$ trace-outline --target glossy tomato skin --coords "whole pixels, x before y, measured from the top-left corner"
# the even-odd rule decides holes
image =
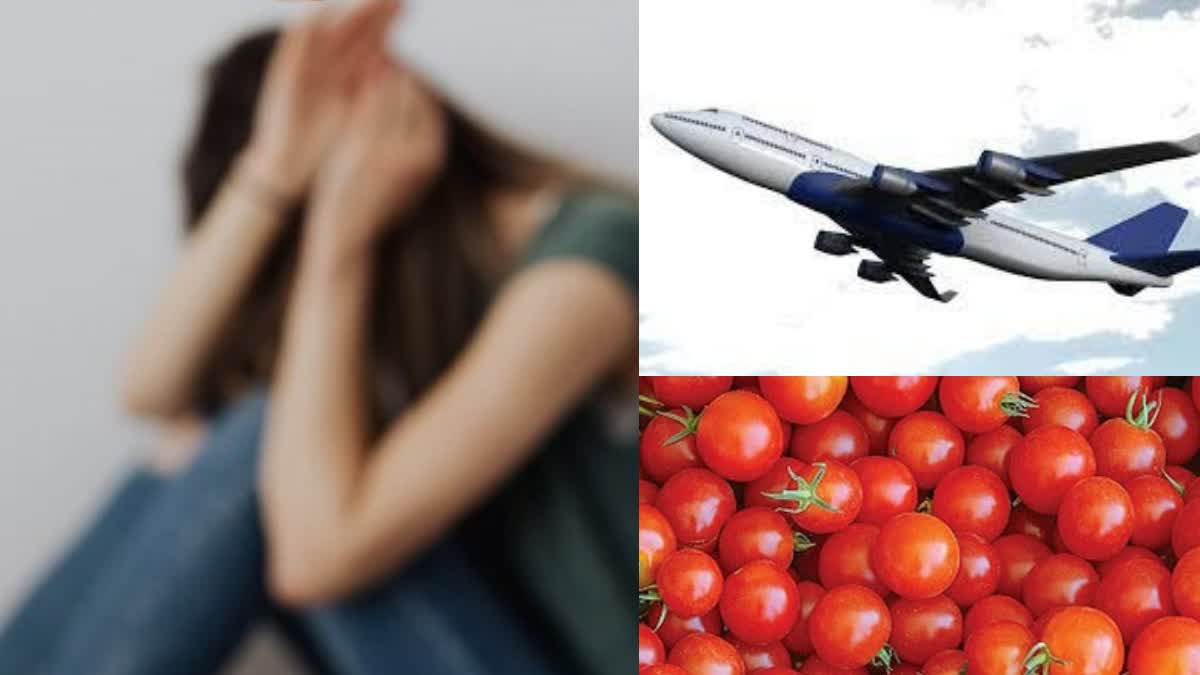
[[[1166,461],[1170,464],[1185,464],[1195,457],[1200,446],[1200,414],[1188,394],[1181,390],[1171,387],[1163,387],[1151,394],[1150,400],[1158,402],[1159,406],[1152,428],[1162,440],[1166,451]]]
[[[809,633],[809,619],[815,606],[825,594],[825,589],[820,585],[811,581],[802,581],[797,584],[797,591],[799,599],[799,611],[797,619],[792,629],[783,640],[784,646],[795,655],[802,658],[814,653]]]
[[[1121,483],[1140,475],[1160,475],[1166,464],[1166,451],[1161,439],[1153,430],[1136,427],[1124,419],[1114,418],[1105,421],[1091,435],[1089,440],[1096,458],[1096,474],[1109,477]]]
[[[1127,666],[1129,675],[1189,675],[1200,672],[1200,622],[1190,618],[1175,616],[1160,618],[1145,628],[1130,648]]]
[[[1193,548],[1200,546],[1200,499],[1193,499],[1189,501],[1185,498],[1184,507],[1179,511],[1172,529],[1172,537],[1171,542],[1173,551],[1177,557],[1181,557]]]
[[[1095,474],[1096,464],[1093,452],[1086,439],[1075,431],[1059,426],[1050,426],[1037,429],[1027,434],[1008,456],[1007,463],[1010,484],[1025,505],[1038,513],[1055,514],[1066,491],[1077,482]]]
[[[1050,545],[1057,526],[1053,516],[1038,513],[1033,511],[1022,503],[1011,509],[1008,525],[1005,530],[1004,534],[1024,534],[1034,537],[1046,545]]]
[[[1020,390],[1017,378],[1013,376],[947,376],[941,378],[939,386],[939,401],[943,412],[958,428],[971,433],[985,433],[997,428],[1009,421],[1009,416],[1001,407],[1001,401],[1016,396]]]
[[[699,456],[709,469],[728,480],[742,482],[751,481],[764,475],[783,454],[783,430],[776,412],[765,399],[748,391],[736,390],[721,395],[714,399],[702,413],[696,434],[696,445]]]
[[[1099,424],[1099,416],[1094,404],[1081,392],[1075,389],[1060,387],[1049,387],[1038,392],[1034,397],[1035,406],[1027,410],[1027,417],[1022,420],[1022,428],[1025,433],[1044,426],[1057,425],[1067,427],[1088,438]]]
[[[920,513],[908,513],[895,516],[882,526],[871,552],[871,566],[885,586],[902,597],[916,599],[930,598],[944,593],[954,581],[958,572],[960,554],[956,537],[946,524],[934,516]]]
[[[639,508],[639,589],[652,585],[663,560],[677,549],[677,538],[666,517],[655,507],[643,504]]]
[[[1128,543],[1132,534],[1134,521],[1132,502],[1126,490],[1115,481],[1106,477],[1094,476],[1080,481],[1070,488],[1064,496],[1058,514],[1058,530],[1069,550],[1082,558],[1095,561],[1108,559],[1119,553]]]
[[[981,599],[993,594],[998,587],[1000,578],[1000,566],[999,559],[990,543],[986,542],[983,538],[971,533],[956,533],[960,552],[960,564],[955,580],[946,592],[946,596],[964,608],[968,608]]]
[[[903,661],[909,663],[923,663],[939,652],[957,647],[963,638],[963,617],[957,605],[943,594],[932,598],[920,600],[900,598],[893,602],[890,607],[892,628],[889,642]]]
[[[797,671],[799,675],[867,675],[867,669],[863,667],[846,669],[836,667],[828,664],[815,655],[805,661]]]
[[[834,532],[847,526],[857,518],[862,506],[863,497],[861,484],[856,474],[845,464],[833,460],[809,465],[798,475],[810,484],[816,483],[816,495],[832,508],[828,509],[818,504],[812,504],[802,511],[788,514],[794,524],[804,532],[821,534]],[[781,501],[776,504],[784,508],[793,508],[797,502]],[[793,481],[790,487],[796,487]]]
[[[1178,560],[1170,579],[1172,600],[1176,610],[1179,614],[1194,619],[1200,620],[1200,548],[1196,548],[1189,551]]]
[[[1031,630],[1034,625],[1034,618],[1029,610],[1019,601],[1007,595],[992,595],[978,601],[967,611],[964,621],[964,633],[968,636],[989,625],[1000,622],[1014,622]]]
[[[968,673],[972,675],[1024,675],[1025,671],[1023,664],[1026,655],[1036,642],[1034,635],[1027,627],[1014,622],[1003,621],[984,626],[977,631],[968,633],[964,648]]]
[[[1152,390],[1161,386],[1163,380],[1149,376],[1087,376],[1085,380],[1085,390],[1088,397],[1095,405],[1100,414],[1106,417],[1123,417],[1129,397],[1137,392],[1139,400],[1143,393],[1148,395]]]
[[[1110,617],[1098,610],[1088,607],[1071,606],[1059,609],[1047,620],[1041,632],[1040,638],[1051,654],[1070,663],[1069,669],[1060,667],[1060,672],[1102,675],[1119,675],[1124,662],[1124,644],[1119,629]]]
[[[754,675],[798,675],[798,671],[786,666],[775,666],[773,667],[759,669],[751,671]]]
[[[936,654],[926,661],[919,671],[920,675],[962,675],[966,666],[966,657],[964,652],[958,649],[948,649]]]
[[[841,530],[830,535],[821,546],[818,562],[818,572],[821,583],[825,588],[832,588],[839,585],[854,584],[865,586],[883,597],[888,593],[888,589],[884,586],[872,569],[870,559],[871,550],[879,534],[879,527],[862,523],[854,523]]]
[[[841,668],[862,668],[873,659],[887,641],[892,629],[889,610],[880,597],[865,587],[854,585],[847,585],[828,590],[815,607],[809,619],[810,638],[817,656],[829,665]]]
[[[856,376],[850,378],[850,385],[859,401],[866,407],[880,416],[888,418],[898,418],[920,409],[933,394],[938,384],[938,378],[926,376],[901,376],[897,377],[875,376]]]
[[[995,540],[1003,531],[1009,519],[1011,507],[1009,493],[1003,482],[996,474],[981,467],[971,466],[962,466],[951,471],[943,477],[934,490],[932,502],[932,514],[942,520],[955,532],[971,532],[979,535],[989,542]]]
[[[718,376],[651,376],[650,378],[655,398],[667,407],[678,407],[687,406],[697,412],[718,396],[731,388],[734,377]]]
[[[705,469],[686,469],[676,474],[663,485],[658,494],[656,505],[670,524],[681,546],[702,547],[707,544],[714,543],[721,529],[737,508],[731,486],[724,479]]]
[[[1036,539],[1027,535],[1015,534],[1000,537],[992,544],[1000,563],[1000,581],[998,593],[1018,598],[1022,596],[1024,579],[1036,563],[1052,554],[1048,546]]]
[[[967,464],[982,467],[995,473],[1007,484],[1008,477],[1006,467],[1006,459],[1009,453],[1022,440],[1022,434],[1010,425],[1003,425],[993,431],[975,436],[970,442],[967,447],[965,458]]]
[[[666,610],[666,617],[662,618],[664,607],[662,603],[656,603],[651,606],[645,621],[649,626],[659,626],[660,618],[662,623],[658,630],[658,635],[668,652],[685,636],[694,633],[706,633],[719,636],[723,629],[719,613],[716,609],[701,617],[683,617]]]
[[[678,666],[670,664],[658,664],[639,670],[638,675],[689,675],[689,673],[682,668]]]
[[[705,633],[693,633],[682,638],[670,651],[668,663],[682,668],[690,675],[745,675],[746,671],[741,657],[733,645],[719,637]]]
[[[748,672],[758,674],[764,669],[779,667],[791,667],[791,658],[788,652],[780,642],[773,642],[757,645],[736,640],[732,643],[741,656]]]
[[[869,456],[854,461],[850,466],[859,478],[863,493],[863,503],[858,516],[858,522],[879,526],[895,515],[916,510],[918,492],[916,482],[911,472],[905,464],[891,457]]]
[[[910,468],[920,489],[932,490],[941,478],[954,469],[962,465],[965,457],[965,443],[961,432],[942,414],[930,411],[919,411],[899,420],[893,429],[889,442],[889,453]]]
[[[775,408],[783,419],[796,424],[812,424],[828,417],[840,404],[847,388],[847,378],[843,376],[759,376],[759,384],[764,396]]]
[[[1142,559],[1149,560],[1156,563],[1165,569],[1166,567],[1162,559],[1156,554],[1142,547],[1130,545],[1125,548],[1114,557],[1104,561],[1100,562],[1096,565],[1098,573],[1103,577],[1112,569],[1128,560],[1135,559]]]
[[[664,645],[655,632],[648,626],[644,624],[639,624],[639,669],[649,666],[664,663],[666,658]]]
[[[703,467],[696,449],[696,434],[689,434],[671,444],[666,442],[684,429],[683,425],[670,417],[658,415],[651,419],[643,431],[639,444],[640,463],[647,476],[660,485],[682,469]],[[685,414],[682,410],[675,409],[666,411],[683,419]]]
[[[644,479],[639,479],[639,505],[644,504],[653,505],[656,499],[659,488],[653,483]]]
[[[1123,484],[1133,505],[1134,525],[1129,544],[1155,550],[1162,548],[1170,543],[1173,524],[1183,506],[1183,499],[1175,488],[1165,479],[1156,475],[1137,476]]]
[[[694,549],[684,548],[669,555],[663,562],[656,577],[656,584],[663,602],[671,612],[687,617],[702,616],[712,611],[720,600],[724,577],[717,563],[708,554]]]
[[[841,404],[841,409],[853,416],[863,427],[868,436],[869,446],[869,452],[876,454],[885,454],[887,450],[887,444],[891,430],[895,423],[894,419],[879,415],[866,407],[859,401],[852,391],[848,391]]]
[[[770,560],[785,569],[790,566],[794,557],[794,543],[793,532],[786,518],[778,512],[765,507],[750,507],[735,513],[727,522],[721,532],[718,542],[718,558],[721,568],[727,573],[732,573],[752,560],[761,559]]]
[[[812,424],[794,426],[789,451],[791,455],[809,463],[828,460],[837,460],[848,464],[859,458],[867,456],[870,448],[870,442],[866,430],[858,420],[843,410],[837,410],[825,418]]]
[[[1090,563],[1077,556],[1063,553],[1049,556],[1037,562],[1026,577],[1022,585],[1023,592],[1022,601],[1036,618],[1053,609],[1071,605],[1091,605],[1100,580],[1096,571]]]
[[[1131,644],[1145,627],[1159,618],[1176,613],[1171,592],[1171,574],[1161,562],[1142,559],[1130,559],[1106,571],[1097,589],[1094,606],[1112,618],[1118,627],[1126,645]]]
[[[719,606],[722,619],[730,633],[741,640],[758,644],[782,640],[792,628],[799,614],[799,595],[795,583],[785,570],[768,561],[758,560],[749,563],[727,577]]]
[[[1041,391],[1049,387],[1057,387],[1072,388],[1076,387],[1082,378],[1079,376],[1020,376],[1019,379],[1022,391],[1034,396]]]

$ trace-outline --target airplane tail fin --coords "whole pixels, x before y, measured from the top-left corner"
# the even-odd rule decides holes
[[[1121,257],[1149,257],[1162,255],[1168,252],[1183,223],[1188,218],[1188,211],[1169,202],[1163,202],[1106,229],[1088,238],[1088,242],[1117,254],[1114,258]]]

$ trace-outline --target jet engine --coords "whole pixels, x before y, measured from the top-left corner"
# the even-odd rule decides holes
[[[905,169],[883,165],[877,165],[873,171],[870,180],[870,184],[873,188],[882,192],[899,196],[910,196],[922,191],[948,193],[953,189],[941,181],[923,174]]]
[[[1061,175],[1053,170],[1033,163],[1018,157],[987,150],[980,154],[975,171],[982,176],[998,183],[1011,186],[1027,192],[1043,195],[1054,194],[1049,190],[1035,182],[1049,182],[1061,179]]]
[[[853,238],[846,234],[828,231],[820,231],[817,236],[814,245],[815,249],[823,253],[840,256],[851,254],[856,252],[853,242]]]
[[[894,280],[895,276],[889,270],[886,264],[880,261],[866,260],[861,260],[858,268],[857,273],[860,278],[875,283],[882,283]]]

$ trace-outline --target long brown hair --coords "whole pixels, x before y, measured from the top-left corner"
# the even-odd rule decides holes
[[[381,424],[407,399],[425,389],[461,349],[481,313],[500,264],[483,199],[496,188],[532,188],[571,174],[566,167],[499,139],[443,100],[448,130],[448,161],[419,206],[403,216],[406,222],[393,227],[379,245],[370,337],[370,397],[375,424]],[[257,100],[278,30],[256,32],[238,41],[209,68],[206,97],[182,167],[188,232],[194,230],[249,139]],[[284,312],[298,251],[299,225],[305,208],[301,203],[288,216],[286,232],[260,269],[197,384],[196,404],[209,411],[245,388],[269,378],[280,346]]]

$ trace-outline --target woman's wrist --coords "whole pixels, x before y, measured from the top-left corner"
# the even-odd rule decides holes
[[[238,186],[263,203],[282,210],[292,207],[299,201],[303,188],[301,181],[291,177],[285,162],[251,145],[239,155],[233,176]]]

